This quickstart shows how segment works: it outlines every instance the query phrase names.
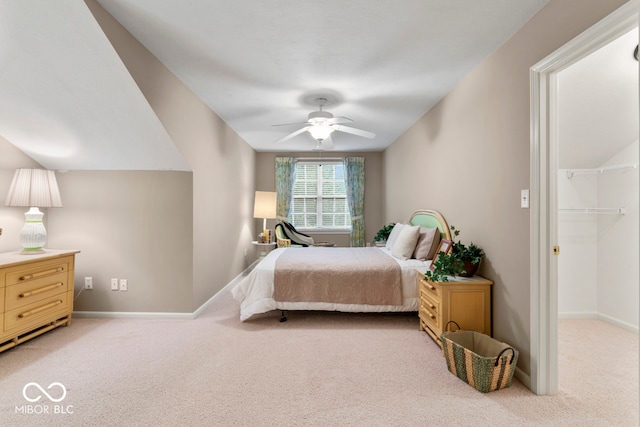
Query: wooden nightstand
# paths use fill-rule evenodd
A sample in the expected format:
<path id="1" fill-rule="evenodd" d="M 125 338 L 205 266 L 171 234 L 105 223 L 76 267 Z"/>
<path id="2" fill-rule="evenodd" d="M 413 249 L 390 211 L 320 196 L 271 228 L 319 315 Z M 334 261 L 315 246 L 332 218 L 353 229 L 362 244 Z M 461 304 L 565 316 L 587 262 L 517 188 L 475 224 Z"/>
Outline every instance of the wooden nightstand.
<path id="1" fill-rule="evenodd" d="M 473 330 L 491 336 L 491 286 L 493 282 L 479 276 L 474 276 L 470 278 L 458 277 L 450 277 L 448 282 L 432 282 L 424 279 L 424 271 L 419 270 L 417 275 L 418 287 L 420 329 L 425 331 L 442 347 L 440 336 L 444 331 L 449 321 L 454 321 L 464 330 Z M 450 330 L 457 329 L 455 325 L 451 325 Z"/>

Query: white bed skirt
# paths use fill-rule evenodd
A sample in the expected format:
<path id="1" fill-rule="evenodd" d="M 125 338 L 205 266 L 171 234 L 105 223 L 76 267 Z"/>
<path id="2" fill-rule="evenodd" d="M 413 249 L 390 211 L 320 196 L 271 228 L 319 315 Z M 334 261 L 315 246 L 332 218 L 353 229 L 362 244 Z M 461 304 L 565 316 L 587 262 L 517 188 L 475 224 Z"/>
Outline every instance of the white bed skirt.
<path id="1" fill-rule="evenodd" d="M 256 265 L 254 269 L 231 290 L 233 296 L 240 304 L 241 311 L 240 320 L 244 321 L 256 314 L 278 309 L 283 310 L 311 310 L 353 312 L 409 312 L 418 310 L 416 268 L 425 271 L 431 261 L 421 261 L 413 259 L 407 260 L 400 260 L 393 257 L 387 248 L 378 248 L 391 257 L 401 266 L 403 305 L 378 305 L 344 304 L 317 302 L 281 302 L 273 300 L 274 284 L 274 271 L 277 258 L 286 250 L 306 250 L 302 248 L 280 248 L 272 251 Z"/>

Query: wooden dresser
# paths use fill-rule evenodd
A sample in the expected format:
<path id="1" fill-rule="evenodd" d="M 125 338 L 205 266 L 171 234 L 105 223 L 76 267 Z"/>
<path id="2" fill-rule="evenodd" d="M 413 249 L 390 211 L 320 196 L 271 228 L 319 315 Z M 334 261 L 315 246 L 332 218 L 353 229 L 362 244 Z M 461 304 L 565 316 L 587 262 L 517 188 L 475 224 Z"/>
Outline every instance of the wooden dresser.
<path id="1" fill-rule="evenodd" d="M 420 330 L 424 330 L 442 347 L 440 336 L 444 331 L 449 321 L 455 321 L 461 329 L 478 331 L 491 336 L 491 288 L 492 282 L 479 276 L 474 276 L 470 278 L 456 277 L 449 278 L 450 282 L 432 282 L 424 279 L 424 271 L 418 271 L 417 278 L 418 282 Z M 456 330 L 455 325 L 450 325 L 449 330 Z"/>
<path id="2" fill-rule="evenodd" d="M 76 251 L 47 249 L 43 254 L 24 255 L 17 252 L 0 254 L 0 352 L 4 351 L 59 326 L 70 324 L 73 308 L 74 286 L 74 263 Z"/>

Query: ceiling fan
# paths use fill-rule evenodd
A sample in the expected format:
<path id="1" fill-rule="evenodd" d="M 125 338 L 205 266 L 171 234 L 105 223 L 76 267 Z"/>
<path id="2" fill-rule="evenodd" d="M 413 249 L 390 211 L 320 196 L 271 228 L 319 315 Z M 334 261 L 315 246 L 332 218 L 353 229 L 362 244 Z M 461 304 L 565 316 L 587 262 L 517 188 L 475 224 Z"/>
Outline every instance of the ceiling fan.
<path id="1" fill-rule="evenodd" d="M 274 126 L 306 125 L 301 128 L 274 142 L 281 143 L 293 138 L 307 130 L 317 143 L 316 150 L 329 149 L 333 148 L 333 142 L 330 137 L 334 131 L 344 132 L 371 139 L 375 137 L 375 133 L 343 125 L 342 123 L 352 122 L 353 120 L 343 116 L 335 117 L 329 112 L 323 110 L 323 106 L 327 103 L 327 98 L 320 97 L 315 100 L 319 107 L 319 111 L 314 111 L 308 114 L 308 118 L 306 122 L 275 125 Z"/>

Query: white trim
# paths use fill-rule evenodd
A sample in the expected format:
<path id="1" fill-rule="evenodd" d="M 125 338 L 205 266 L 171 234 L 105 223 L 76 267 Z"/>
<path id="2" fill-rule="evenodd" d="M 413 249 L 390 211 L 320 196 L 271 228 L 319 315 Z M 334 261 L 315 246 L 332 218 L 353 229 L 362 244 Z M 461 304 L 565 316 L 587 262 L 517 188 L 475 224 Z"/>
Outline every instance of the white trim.
<path id="1" fill-rule="evenodd" d="M 192 313 L 185 312 L 181 313 L 177 312 L 120 312 L 94 311 L 73 311 L 73 317 L 80 318 L 99 318 L 122 319 L 161 319 L 190 320 L 195 319 L 202 314 L 205 309 L 221 295 L 223 291 L 239 282 L 243 278 L 250 273 L 260 260 L 256 260 L 252 264 L 216 293 L 197 309 Z"/>
<path id="2" fill-rule="evenodd" d="M 74 311 L 72 317 L 79 318 L 97 318 L 120 319 L 177 319 L 184 319 L 189 320 L 194 318 L 192 313 L 166 312 L 118 312 L 96 311 Z"/>
<path id="3" fill-rule="evenodd" d="M 531 114 L 530 171 L 530 198 L 531 204 L 530 223 L 530 316 L 531 390 L 540 395 L 556 394 L 558 390 L 557 358 L 558 354 L 557 337 L 557 259 L 552 254 L 552 248 L 557 242 L 557 199 L 556 195 L 557 181 L 557 142 L 555 138 L 555 114 L 556 73 L 562 70 L 638 25 L 638 0 L 631 0 L 531 68 L 530 73 Z"/>

